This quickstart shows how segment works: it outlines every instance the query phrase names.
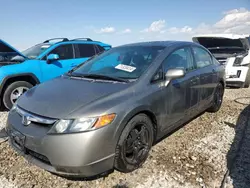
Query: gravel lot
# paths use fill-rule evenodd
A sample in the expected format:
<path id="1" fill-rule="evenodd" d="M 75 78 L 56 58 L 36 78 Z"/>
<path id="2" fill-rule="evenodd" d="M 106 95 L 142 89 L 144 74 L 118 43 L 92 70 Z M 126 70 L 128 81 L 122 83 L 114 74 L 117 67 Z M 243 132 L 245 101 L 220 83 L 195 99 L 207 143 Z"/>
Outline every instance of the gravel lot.
<path id="1" fill-rule="evenodd" d="M 250 126 L 247 122 L 250 99 L 240 97 L 250 97 L 250 89 L 227 89 L 221 110 L 216 114 L 205 113 L 169 136 L 154 146 L 146 163 L 139 169 L 132 173 L 124 174 L 117 172 L 111 173 L 109 176 L 90 181 L 71 181 L 55 176 L 28 163 L 10 148 L 7 142 L 0 144 L 0 187 L 85 187 L 99 187 L 126 188 L 130 187 L 145 188 L 151 187 L 155 188 L 162 187 L 220 187 L 228 168 L 229 177 L 225 179 L 225 186 L 228 187 L 240 188 L 249 187 L 250 183 Z M 7 112 L 0 112 L 0 129 L 4 126 L 7 116 Z M 236 103 L 235 99 L 240 98 Z"/>

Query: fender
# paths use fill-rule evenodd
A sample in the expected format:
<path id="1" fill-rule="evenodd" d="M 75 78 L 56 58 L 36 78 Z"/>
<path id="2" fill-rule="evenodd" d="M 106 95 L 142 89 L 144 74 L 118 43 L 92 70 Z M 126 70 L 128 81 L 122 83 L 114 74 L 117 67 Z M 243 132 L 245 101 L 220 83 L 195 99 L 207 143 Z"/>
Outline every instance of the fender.
<path id="1" fill-rule="evenodd" d="M 32 73 L 22 73 L 20 74 L 15 74 L 7 76 L 4 78 L 0 85 L 0 93 L 2 93 L 3 88 L 5 84 L 7 81 L 8 80 L 12 78 L 23 76 L 29 76 L 33 78 L 35 80 L 36 84 L 39 84 L 40 82 L 38 78 Z"/>
<path id="2" fill-rule="evenodd" d="M 125 115 L 124 114 L 123 120 L 119 124 L 123 126 L 118 126 L 118 128 L 115 133 L 115 134 L 118 140 L 122 132 L 126 125 L 129 121 L 131 119 L 136 115 L 142 112 L 146 112 L 149 113 L 154 116 L 154 118 L 153 116 L 155 122 L 151 122 L 154 124 L 155 134 L 155 139 L 157 136 L 158 129 L 159 127 L 157 125 L 158 120 L 156 116 L 150 108 L 150 107 L 146 105 L 141 105 L 143 106 L 139 106 L 133 109 L 129 109 Z M 152 117 L 149 118 L 152 119 Z"/>

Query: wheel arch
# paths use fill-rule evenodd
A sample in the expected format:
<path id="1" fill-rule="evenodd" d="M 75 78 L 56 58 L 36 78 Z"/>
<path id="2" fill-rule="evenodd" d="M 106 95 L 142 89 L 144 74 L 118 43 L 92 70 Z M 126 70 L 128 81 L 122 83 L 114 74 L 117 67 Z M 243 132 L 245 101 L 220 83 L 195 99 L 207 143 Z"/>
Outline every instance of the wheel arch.
<path id="1" fill-rule="evenodd" d="M 134 117 L 139 114 L 144 114 L 148 116 L 152 122 L 154 131 L 154 142 L 156 141 L 157 137 L 158 123 L 156 115 L 155 115 L 151 109 L 147 106 L 141 106 L 139 107 L 138 107 L 132 110 L 128 113 L 126 114 L 121 123 L 121 125 L 122 125 L 118 135 L 119 135 L 120 138 L 120 134 L 121 136 L 123 130 L 129 121 Z"/>
<path id="2" fill-rule="evenodd" d="M 24 73 L 20 74 L 16 74 L 5 77 L 2 82 L 0 86 L 0 93 L 2 98 L 4 92 L 9 84 L 10 84 L 17 81 L 26 81 L 33 85 L 33 86 L 40 83 L 39 79 L 32 73 Z"/>
<path id="3" fill-rule="evenodd" d="M 221 83 L 223 87 L 224 89 L 226 85 L 225 82 L 226 81 L 221 80 L 218 82 Z"/>

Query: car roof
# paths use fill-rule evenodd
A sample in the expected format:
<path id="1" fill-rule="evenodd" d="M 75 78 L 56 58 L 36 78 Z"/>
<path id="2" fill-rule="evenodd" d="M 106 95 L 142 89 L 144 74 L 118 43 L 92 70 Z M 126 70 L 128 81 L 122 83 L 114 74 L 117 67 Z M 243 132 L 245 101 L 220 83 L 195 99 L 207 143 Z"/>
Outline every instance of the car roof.
<path id="1" fill-rule="evenodd" d="M 182 41 L 150 41 L 148 42 L 142 42 L 127 44 L 119 46 L 116 47 L 120 47 L 133 46 L 146 46 L 144 47 L 150 46 L 148 47 L 157 46 L 168 47 L 174 45 L 179 45 L 196 44 L 192 42 Z"/>
<path id="2" fill-rule="evenodd" d="M 98 44 L 102 46 L 111 46 L 111 45 L 98 41 L 93 40 L 89 38 L 79 38 L 68 40 L 70 39 L 64 38 L 52 38 L 54 39 L 49 39 L 43 42 L 44 44 L 48 44 L 52 46 L 52 45 L 61 44 L 72 44 L 76 43 L 80 44 L 78 43 L 87 44 Z M 53 42 L 51 41 L 57 40 L 58 40 L 58 39 L 62 41 Z"/>
<path id="3" fill-rule="evenodd" d="M 56 44 L 61 43 L 66 44 L 70 44 L 75 43 L 80 44 L 78 43 L 89 44 L 105 44 L 105 43 L 98 41 L 88 41 L 76 40 L 72 40 L 70 41 L 64 41 L 56 43 L 53 44 Z"/>

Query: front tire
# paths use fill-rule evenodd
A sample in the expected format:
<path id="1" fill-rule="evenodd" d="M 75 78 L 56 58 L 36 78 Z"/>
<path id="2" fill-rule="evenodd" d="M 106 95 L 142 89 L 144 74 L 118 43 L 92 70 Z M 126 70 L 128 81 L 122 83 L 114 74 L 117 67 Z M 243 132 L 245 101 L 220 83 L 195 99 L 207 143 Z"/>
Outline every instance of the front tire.
<path id="1" fill-rule="evenodd" d="M 221 107 L 223 101 L 224 89 L 223 85 L 220 82 L 216 88 L 213 99 L 213 103 L 211 107 L 206 110 L 209 112 L 210 112 L 214 113 L 218 111 L 219 111 L 219 110 Z"/>
<path id="2" fill-rule="evenodd" d="M 4 92 L 3 97 L 3 102 L 5 106 L 7 109 L 11 109 L 13 105 L 20 96 L 28 90 L 34 86 L 28 82 L 24 81 L 16 81 L 18 82 L 14 82 L 9 85 Z"/>
<path id="3" fill-rule="evenodd" d="M 115 159 L 114 167 L 119 171 L 125 173 L 130 172 L 140 167 L 146 160 L 153 143 L 154 137 L 154 131 L 152 122 L 148 116 L 144 114 L 139 114 L 135 116 L 128 122 L 121 135 L 117 145 Z"/>

